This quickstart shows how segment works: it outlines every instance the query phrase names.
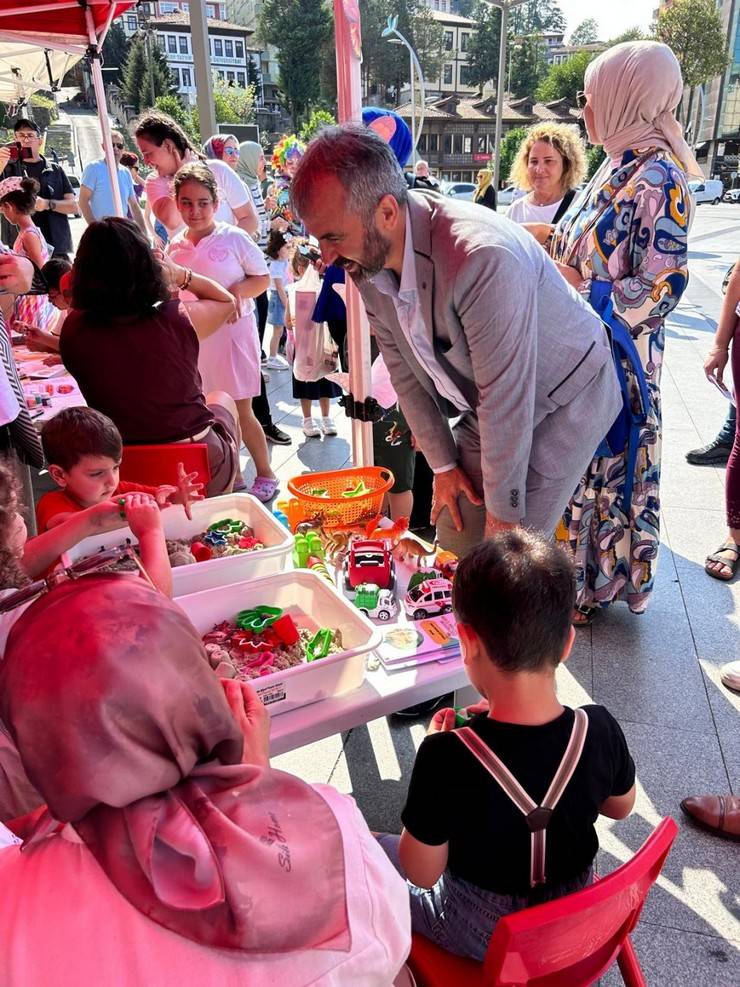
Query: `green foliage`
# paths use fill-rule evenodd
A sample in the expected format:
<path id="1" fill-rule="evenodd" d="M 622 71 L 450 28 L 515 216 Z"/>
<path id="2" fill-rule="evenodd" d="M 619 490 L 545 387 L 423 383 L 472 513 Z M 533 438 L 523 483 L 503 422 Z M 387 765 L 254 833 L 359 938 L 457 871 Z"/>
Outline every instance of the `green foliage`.
<path id="1" fill-rule="evenodd" d="M 510 23 L 512 34 L 519 36 L 541 33 L 545 31 L 566 31 L 566 19 L 556 0 L 526 0 L 528 1 L 512 9 L 510 16 Z"/>
<path id="2" fill-rule="evenodd" d="M 595 57 L 595 53 L 589 52 L 579 52 L 567 61 L 561 64 L 551 66 L 546 76 L 538 88 L 536 93 L 537 99 L 545 103 L 565 98 L 575 103 L 576 93 L 583 90 L 585 70 L 590 61 Z"/>
<path id="3" fill-rule="evenodd" d="M 117 73 L 107 72 L 108 81 L 113 80 L 119 82 L 122 70 L 128 56 L 129 43 L 120 21 L 114 21 L 103 43 L 102 52 L 103 64 L 106 69 L 117 69 Z"/>
<path id="4" fill-rule="evenodd" d="M 508 182 L 509 176 L 515 157 L 520 146 L 526 137 L 528 129 L 524 127 L 520 127 L 509 130 L 502 138 L 500 152 L 500 175 Z"/>
<path id="5" fill-rule="evenodd" d="M 690 87 L 698 86 L 726 69 L 728 61 L 728 43 L 721 16 L 714 0 L 675 0 L 670 6 L 661 10 L 654 28 L 655 38 L 670 46 L 676 55 L 682 70 L 684 84 Z"/>
<path id="6" fill-rule="evenodd" d="M 314 110 L 302 128 L 299 135 L 301 140 L 307 143 L 315 136 L 318 131 L 324 127 L 334 125 L 336 121 L 332 114 L 323 110 Z"/>
<path id="7" fill-rule="evenodd" d="M 472 14 L 477 26 L 477 32 L 471 37 L 468 63 L 470 68 L 471 81 L 481 92 L 487 83 L 497 78 L 498 71 L 501 19 L 501 10 L 481 0 L 476 0 Z"/>
<path id="8" fill-rule="evenodd" d="M 409 56 L 406 48 L 380 36 L 390 15 L 398 16 L 398 30 L 414 48 L 421 64 L 425 79 L 436 79 L 439 75 L 443 58 L 444 28 L 432 17 L 432 11 L 420 0 L 365 0 L 360 6 L 362 23 L 363 57 L 362 71 L 366 88 L 373 102 L 395 102 L 399 90 L 409 77 Z"/>
<path id="9" fill-rule="evenodd" d="M 322 54 L 327 37 L 331 34 L 332 25 L 330 13 L 326 6 L 313 0 L 265 0 L 260 16 L 259 31 L 265 42 L 275 45 L 280 50 L 280 83 L 285 104 L 296 125 L 304 122 L 311 106 L 317 102 L 320 96 L 320 75 Z"/>
<path id="10" fill-rule="evenodd" d="M 215 77 L 213 83 L 213 97 L 216 119 L 217 123 L 249 123 L 254 120 L 255 90 L 253 86 L 245 88 L 231 85 Z"/>
<path id="11" fill-rule="evenodd" d="M 195 143 L 200 144 L 200 134 L 198 124 L 197 112 L 190 108 L 185 108 L 177 95 L 170 94 L 159 96 L 155 99 L 154 108 L 167 114 L 175 120 Z"/>
<path id="12" fill-rule="evenodd" d="M 587 18 L 578 25 L 573 31 L 568 42 L 572 46 L 580 46 L 595 43 L 598 39 L 598 35 L 599 29 L 597 21 L 593 18 Z"/>
<path id="13" fill-rule="evenodd" d="M 132 39 L 126 61 L 123 67 L 122 95 L 124 103 L 132 105 L 137 113 L 141 110 L 140 99 L 141 86 L 147 69 L 147 57 L 143 37 L 137 36 Z"/>
<path id="14" fill-rule="evenodd" d="M 548 66 L 543 46 L 537 37 L 527 37 L 514 47 L 511 53 L 511 66 L 509 90 L 515 98 L 531 96 L 548 73 Z"/>
<path id="15" fill-rule="evenodd" d="M 604 149 L 601 145 L 595 145 L 588 148 L 586 153 L 587 161 L 587 179 L 590 180 L 596 172 L 606 156 Z"/>
<path id="16" fill-rule="evenodd" d="M 621 43 L 641 40 L 645 40 L 646 36 L 639 27 L 635 26 L 626 30 L 619 35 L 611 39 L 607 43 L 607 47 L 609 48 Z"/>

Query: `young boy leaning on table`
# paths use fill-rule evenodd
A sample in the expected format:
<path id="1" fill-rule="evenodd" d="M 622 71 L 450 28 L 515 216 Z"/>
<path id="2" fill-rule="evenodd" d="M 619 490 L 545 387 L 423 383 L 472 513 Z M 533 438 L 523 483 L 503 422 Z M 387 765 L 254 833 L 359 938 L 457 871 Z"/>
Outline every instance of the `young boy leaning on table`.
<path id="1" fill-rule="evenodd" d="M 453 600 L 466 673 L 485 700 L 461 714 L 450 708 L 437 711 L 417 754 L 402 819 L 404 827 L 401 837 L 384 833 L 377 838 L 397 869 L 409 880 L 413 929 L 449 951 L 483 961 L 496 920 L 507 914 L 578 890 L 591 883 L 598 841 L 594 825 L 599 814 L 620 820 L 631 812 L 635 799 L 635 768 L 620 726 L 603 706 L 590 705 L 574 710 L 558 702 L 554 672 L 570 653 L 575 633 L 571 621 L 575 595 L 574 570 L 562 550 L 534 533 L 513 528 L 475 547 L 460 563 L 455 578 Z"/>

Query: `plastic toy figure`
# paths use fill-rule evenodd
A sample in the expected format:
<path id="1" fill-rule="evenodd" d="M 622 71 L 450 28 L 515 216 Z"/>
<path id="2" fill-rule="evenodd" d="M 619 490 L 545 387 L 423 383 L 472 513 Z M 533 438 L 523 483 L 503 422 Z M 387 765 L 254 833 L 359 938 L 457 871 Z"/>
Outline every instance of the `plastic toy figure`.
<path id="1" fill-rule="evenodd" d="M 395 566 L 391 552 L 383 541 L 357 540 L 350 544 L 349 553 L 343 564 L 344 586 L 345 594 L 351 597 L 355 590 L 360 584 L 370 582 L 375 584 L 381 589 L 395 589 Z"/>
<path id="2" fill-rule="evenodd" d="M 441 578 L 424 581 L 408 591 L 403 601 L 405 612 L 414 620 L 421 620 L 434 615 L 452 612 L 452 585 L 449 580 Z"/>
<path id="3" fill-rule="evenodd" d="M 355 588 L 354 605 L 368 617 L 377 619 L 384 622 L 389 620 L 399 612 L 399 606 L 392 591 L 388 589 L 380 589 L 375 583 L 362 583 Z"/>

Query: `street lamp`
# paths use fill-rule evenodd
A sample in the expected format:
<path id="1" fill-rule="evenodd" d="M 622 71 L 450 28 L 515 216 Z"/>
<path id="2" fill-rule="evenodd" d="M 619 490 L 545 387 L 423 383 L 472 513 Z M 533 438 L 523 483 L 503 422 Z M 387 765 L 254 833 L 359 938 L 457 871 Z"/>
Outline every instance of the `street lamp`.
<path id="1" fill-rule="evenodd" d="M 497 89 L 495 137 L 494 162 L 494 171 L 493 180 L 494 188 L 498 194 L 500 180 L 500 152 L 504 90 L 508 25 L 509 11 L 527 1 L 525 0 L 485 0 L 490 4 L 497 7 L 501 10 L 501 29 Z"/>
<path id="2" fill-rule="evenodd" d="M 412 166 L 416 160 L 416 148 L 423 126 L 425 111 L 425 88 L 423 75 L 420 63 L 413 48 L 406 38 L 397 29 L 398 17 L 394 15 L 388 18 L 387 25 L 381 32 L 381 37 L 388 39 L 390 43 L 401 44 L 409 50 L 410 64 L 411 115 L 412 147 Z M 419 126 L 417 130 L 415 123 L 415 97 L 414 74 L 415 68 L 418 73 L 421 105 Z"/>

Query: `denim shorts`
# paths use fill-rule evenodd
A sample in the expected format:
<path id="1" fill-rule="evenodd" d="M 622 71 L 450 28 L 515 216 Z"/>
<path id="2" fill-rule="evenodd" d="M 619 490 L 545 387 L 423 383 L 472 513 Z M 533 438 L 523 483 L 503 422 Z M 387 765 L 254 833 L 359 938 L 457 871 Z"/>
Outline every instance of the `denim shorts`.
<path id="1" fill-rule="evenodd" d="M 273 326 L 285 326 L 285 308 L 281 301 L 277 291 L 271 291 L 269 295 L 267 318 L 267 323 Z"/>
<path id="2" fill-rule="evenodd" d="M 421 934 L 449 952 L 483 962 L 493 930 L 499 918 L 530 906 L 561 897 L 581 889 L 592 882 L 594 872 L 589 868 L 577 877 L 554 888 L 540 889 L 528 895 L 503 895 L 481 888 L 445 871 L 432 889 L 421 889 L 408 882 L 413 931 Z M 398 851 L 400 836 L 391 834 L 381 834 L 376 838 L 396 869 L 404 876 L 400 863 Z"/>

